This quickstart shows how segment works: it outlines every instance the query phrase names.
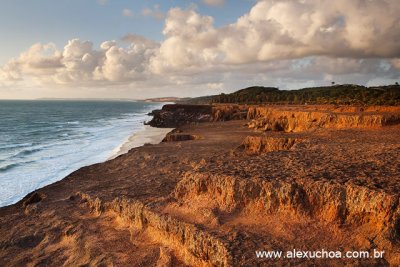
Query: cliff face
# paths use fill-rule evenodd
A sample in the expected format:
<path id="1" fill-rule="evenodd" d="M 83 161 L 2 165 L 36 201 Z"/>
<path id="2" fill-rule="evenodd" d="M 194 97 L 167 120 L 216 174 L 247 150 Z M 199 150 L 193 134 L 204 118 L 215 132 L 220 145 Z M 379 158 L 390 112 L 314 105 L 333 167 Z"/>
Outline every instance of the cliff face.
<path id="1" fill-rule="evenodd" d="M 182 141 L 199 140 L 203 138 L 202 136 L 188 133 L 185 133 L 178 129 L 174 129 L 166 135 L 162 142 L 177 142 Z"/>
<path id="2" fill-rule="evenodd" d="M 219 121 L 236 120 L 245 119 L 247 115 L 247 106 L 231 105 L 220 105 L 216 106 L 206 105 L 194 105 L 174 104 L 172 105 L 164 105 L 161 110 L 152 111 L 153 119 L 148 124 L 154 127 L 159 127 L 172 128 L 181 126 L 187 124 L 193 124 L 202 122 Z"/>
<path id="3" fill-rule="evenodd" d="M 151 113 L 153 116 L 152 120 L 148 124 L 153 127 L 170 128 L 178 127 L 187 124 L 210 121 L 212 117 L 212 107 L 208 105 L 187 105 L 171 104 L 169 105 L 164 105 L 161 110 L 156 110 Z"/>
<path id="4" fill-rule="evenodd" d="M 354 185 L 344 185 L 314 181 L 306 179 L 301 179 L 289 182 L 285 181 L 269 181 L 253 179 L 245 180 L 230 176 L 218 175 L 211 175 L 193 172 L 186 175 L 175 188 L 175 198 L 185 202 L 201 197 L 209 200 L 208 205 L 224 212 L 232 213 L 245 210 L 254 213 L 258 212 L 267 214 L 288 213 L 330 223 L 337 223 L 356 229 L 363 227 L 368 229 L 368 235 L 374 238 L 376 244 L 384 246 L 386 242 L 397 242 L 399 238 L 400 209 L 398 196 L 394 196 L 383 192 L 378 192 Z"/>
<path id="5" fill-rule="evenodd" d="M 398 124 L 400 123 L 400 111 L 391 113 L 377 113 L 361 111 L 359 112 L 342 112 L 342 110 L 336 111 L 321 111 L 318 107 L 315 111 L 292 110 L 287 110 L 283 108 L 257 107 L 252 107 L 248 109 L 247 119 L 250 120 L 249 127 L 257 130 L 266 131 L 300 132 L 322 128 L 334 128 L 338 129 L 360 127 L 370 128 Z"/>
<path id="6" fill-rule="evenodd" d="M 248 110 L 248 107 L 244 105 L 214 105 L 212 108 L 212 120 L 215 121 L 241 120 L 246 119 Z"/>
<path id="7" fill-rule="evenodd" d="M 104 202 L 97 198 L 94 199 L 90 196 L 86 194 L 78 194 L 87 204 L 89 208 L 99 216 L 103 213 L 108 212 L 113 212 L 113 215 L 122 219 L 126 222 L 130 224 L 131 231 L 147 231 L 152 237 L 155 242 L 160 242 L 167 246 L 181 251 L 184 261 L 188 264 L 196 266 L 231 266 L 232 262 L 231 256 L 226 244 L 216 236 L 204 231 L 192 224 L 178 220 L 170 216 L 152 211 L 141 202 L 125 198 L 116 198 L 110 202 Z"/>
<path id="8" fill-rule="evenodd" d="M 248 153 L 252 154 L 252 153 L 256 154 L 272 152 L 272 151 L 289 150 L 296 144 L 302 142 L 302 140 L 297 138 L 277 138 L 262 136 L 247 136 L 239 148 L 242 149 Z"/>
<path id="9" fill-rule="evenodd" d="M 400 123 L 400 107 L 391 107 L 373 106 L 369 107 L 323 106 L 257 106 L 235 105 L 193 105 L 175 104 L 173 105 L 166 105 L 160 110 L 153 111 L 154 118 L 148 124 L 155 127 L 165 127 L 169 128 L 178 127 L 187 124 L 191 124 L 214 121 L 245 120 L 249 120 L 248 127 L 260 131 L 271 131 L 300 132 L 324 128 L 329 128 L 342 129 L 347 128 L 362 127 L 366 128 L 393 125 Z"/>

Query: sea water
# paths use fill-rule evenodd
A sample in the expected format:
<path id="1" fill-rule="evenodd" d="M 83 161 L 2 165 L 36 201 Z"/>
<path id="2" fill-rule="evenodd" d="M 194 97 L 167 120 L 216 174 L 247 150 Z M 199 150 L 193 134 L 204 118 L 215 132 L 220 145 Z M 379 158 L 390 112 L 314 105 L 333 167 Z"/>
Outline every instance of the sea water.
<path id="1" fill-rule="evenodd" d="M 28 193 L 36 189 L 60 180 L 72 172 L 84 166 L 104 161 L 111 157 L 115 150 L 131 135 L 138 131 L 143 130 L 143 122 L 149 120 L 148 112 L 161 107 L 161 103 L 153 103 L 129 101 L 63 101 L 59 100 L 45 101 L 40 100 L 24 101 L 1 100 L 0 105 L 0 206 L 10 205 L 20 200 Z"/>

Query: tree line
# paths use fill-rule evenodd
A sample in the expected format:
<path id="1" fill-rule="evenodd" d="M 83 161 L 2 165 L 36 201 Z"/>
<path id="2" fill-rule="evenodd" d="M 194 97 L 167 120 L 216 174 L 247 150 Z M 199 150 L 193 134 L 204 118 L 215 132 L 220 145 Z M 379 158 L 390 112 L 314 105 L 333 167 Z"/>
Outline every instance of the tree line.
<path id="1" fill-rule="evenodd" d="M 243 104 L 327 104 L 350 105 L 400 105 L 400 86 L 396 83 L 395 85 L 371 87 L 367 87 L 358 85 L 347 84 L 343 85 L 336 85 L 321 87 L 305 88 L 297 90 L 280 90 L 274 87 L 254 86 L 239 90 L 233 93 L 194 98 L 185 101 L 194 104 L 232 103 Z"/>

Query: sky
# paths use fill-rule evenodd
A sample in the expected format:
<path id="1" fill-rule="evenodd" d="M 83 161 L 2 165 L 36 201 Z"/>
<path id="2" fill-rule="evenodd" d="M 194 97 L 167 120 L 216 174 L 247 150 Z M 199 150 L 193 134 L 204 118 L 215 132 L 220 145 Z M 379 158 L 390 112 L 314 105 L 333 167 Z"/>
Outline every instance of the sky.
<path id="1" fill-rule="evenodd" d="M 132 98 L 137 99 L 168 96 L 196 96 L 231 92 L 252 85 L 274 86 L 283 89 L 295 89 L 304 87 L 351 83 L 369 86 L 400 83 L 400 3 L 396 0 L 236 0 L 162 0 L 37 0 L 33 1 L 11 0 L 2 0 L 0 4 L 0 99 L 71 98 Z"/>

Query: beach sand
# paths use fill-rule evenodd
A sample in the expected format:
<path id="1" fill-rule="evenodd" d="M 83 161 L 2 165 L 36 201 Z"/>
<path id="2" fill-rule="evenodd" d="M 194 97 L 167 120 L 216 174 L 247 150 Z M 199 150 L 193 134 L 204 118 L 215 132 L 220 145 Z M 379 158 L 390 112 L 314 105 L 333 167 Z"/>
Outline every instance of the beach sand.
<path id="1" fill-rule="evenodd" d="M 152 127 L 148 125 L 144 125 L 144 128 L 133 134 L 123 143 L 118 147 L 114 151 L 112 155 L 109 159 L 113 159 L 121 155 L 126 153 L 133 148 L 139 147 L 148 144 L 157 144 L 161 142 L 164 138 L 168 132 L 172 131 L 175 128 L 158 128 Z"/>

